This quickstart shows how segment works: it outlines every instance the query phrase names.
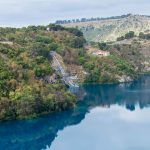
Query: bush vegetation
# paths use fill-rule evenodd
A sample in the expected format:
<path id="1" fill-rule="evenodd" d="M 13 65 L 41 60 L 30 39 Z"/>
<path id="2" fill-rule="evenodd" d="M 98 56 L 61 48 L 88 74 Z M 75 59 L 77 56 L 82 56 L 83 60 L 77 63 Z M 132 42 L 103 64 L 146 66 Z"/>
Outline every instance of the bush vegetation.
<path id="1" fill-rule="evenodd" d="M 145 39 L 149 40 L 150 38 L 150 33 L 144 34 L 142 31 L 141 33 L 140 31 L 139 36 L 141 39 Z"/>
<path id="2" fill-rule="evenodd" d="M 123 36 L 117 38 L 117 41 L 121 41 L 125 39 L 130 39 L 134 37 L 135 37 L 135 35 L 134 31 L 130 31 Z"/>
<path id="3" fill-rule="evenodd" d="M 18 119 L 29 117 L 34 117 L 41 114 L 56 111 L 60 111 L 74 106 L 76 102 L 75 96 L 73 94 L 69 93 L 65 85 L 64 85 L 58 80 L 56 84 L 47 84 L 44 79 L 46 76 L 50 76 L 55 73 L 50 64 L 51 60 L 49 55 L 50 51 L 56 51 L 61 54 L 63 54 L 65 49 L 73 49 L 83 48 L 85 41 L 82 33 L 76 29 L 70 28 L 65 28 L 58 25 L 51 25 L 46 26 L 30 26 L 26 28 L 17 29 L 15 28 L 0 28 L 0 41 L 5 41 L 13 42 L 13 44 L 3 44 L 0 42 L 0 120 Z"/>

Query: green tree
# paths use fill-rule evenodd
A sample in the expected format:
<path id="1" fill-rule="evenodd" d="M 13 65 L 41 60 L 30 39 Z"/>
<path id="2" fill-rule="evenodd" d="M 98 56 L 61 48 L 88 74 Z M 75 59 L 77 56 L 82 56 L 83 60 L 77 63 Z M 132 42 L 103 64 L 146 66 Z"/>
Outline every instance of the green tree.
<path id="1" fill-rule="evenodd" d="M 102 50 L 106 50 L 107 46 L 107 44 L 103 42 L 102 43 L 98 43 L 99 48 Z"/>
<path id="2" fill-rule="evenodd" d="M 130 39 L 134 37 L 135 35 L 134 31 L 129 31 L 129 32 L 125 34 L 125 39 Z"/>

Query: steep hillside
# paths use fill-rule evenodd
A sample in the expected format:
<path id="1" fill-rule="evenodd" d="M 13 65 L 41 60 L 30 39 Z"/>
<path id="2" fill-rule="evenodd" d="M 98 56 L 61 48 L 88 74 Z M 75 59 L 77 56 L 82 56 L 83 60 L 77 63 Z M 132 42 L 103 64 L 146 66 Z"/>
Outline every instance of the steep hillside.
<path id="1" fill-rule="evenodd" d="M 62 82 L 59 76 L 56 74 L 51 65 L 50 51 L 56 51 L 61 54 L 63 54 L 65 49 L 74 49 L 78 50 L 83 47 L 84 39 L 81 32 L 75 29 L 68 29 L 60 26 L 50 25 L 48 26 L 30 26 L 26 28 L 17 29 L 13 28 L 0 28 L 0 120 L 14 119 L 30 117 L 30 116 L 34 117 L 40 114 L 56 111 L 60 111 L 74 106 L 76 102 L 74 95 L 69 92 L 66 87 Z"/>
<path id="2" fill-rule="evenodd" d="M 105 19 L 101 20 L 80 22 L 64 24 L 64 26 L 69 27 L 78 27 L 84 34 L 87 40 L 90 41 L 98 42 L 103 41 L 114 41 L 119 37 L 130 31 L 134 31 L 137 35 L 141 32 L 149 32 L 150 30 L 150 19 L 148 16 L 132 15 L 128 15 L 125 17 L 118 17 L 115 19 Z"/>

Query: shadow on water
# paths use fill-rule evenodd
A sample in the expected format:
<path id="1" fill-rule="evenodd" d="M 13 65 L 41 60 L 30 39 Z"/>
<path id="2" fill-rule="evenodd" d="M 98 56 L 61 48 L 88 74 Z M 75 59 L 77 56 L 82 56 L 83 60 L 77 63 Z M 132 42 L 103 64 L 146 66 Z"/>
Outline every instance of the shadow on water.
<path id="1" fill-rule="evenodd" d="M 128 110 L 133 111 L 135 110 L 137 105 L 142 109 L 149 106 L 150 102 L 150 76 L 144 76 L 135 82 L 123 84 L 109 85 L 88 85 L 84 86 L 80 89 L 78 93 L 80 100 L 77 105 L 75 109 L 63 112 L 51 114 L 37 119 L 31 120 L 16 121 L 4 122 L 0 123 L 0 149 L 5 150 L 23 150 L 27 149 L 32 150 L 40 150 L 47 147 L 45 145 L 51 145 L 54 140 L 57 136 L 58 131 L 63 130 L 65 127 L 78 124 L 84 119 L 86 114 L 93 108 L 98 106 L 101 107 L 108 107 L 108 108 L 112 105 L 116 104 L 121 106 L 125 106 Z"/>

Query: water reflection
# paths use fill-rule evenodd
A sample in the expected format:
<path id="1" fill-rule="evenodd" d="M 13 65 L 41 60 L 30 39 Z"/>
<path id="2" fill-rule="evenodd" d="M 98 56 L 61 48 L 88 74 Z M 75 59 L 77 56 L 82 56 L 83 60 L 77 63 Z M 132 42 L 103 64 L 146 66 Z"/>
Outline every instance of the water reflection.
<path id="1" fill-rule="evenodd" d="M 109 85 L 89 85 L 84 87 L 85 90 L 87 94 L 84 98 L 84 101 L 89 101 L 93 100 L 95 104 L 104 107 L 109 107 L 113 104 L 116 104 L 126 106 L 126 108 L 132 111 L 135 110 L 136 105 L 139 105 L 141 109 L 145 107 L 148 107 L 150 103 L 150 78 L 149 76 L 145 76 L 140 78 L 137 81 L 123 84 Z"/>
<path id="2" fill-rule="evenodd" d="M 109 108 L 115 104 L 121 106 L 126 106 L 127 110 L 134 111 L 137 105 L 142 109 L 149 106 L 150 102 L 150 76 L 144 76 L 136 81 L 131 83 L 111 85 L 88 85 L 84 86 L 80 92 L 80 100 L 77 107 L 73 110 L 71 110 L 64 112 L 53 114 L 39 118 L 39 119 L 24 121 L 15 121 L 0 123 L 0 149 L 5 150 L 23 150 L 27 149 L 32 150 L 40 150 L 44 148 L 48 145 L 50 147 L 52 143 L 57 136 L 58 131 L 64 130 L 65 127 L 80 124 L 82 120 L 84 120 L 86 114 L 88 114 L 91 109 L 97 107 L 102 107 Z"/>

